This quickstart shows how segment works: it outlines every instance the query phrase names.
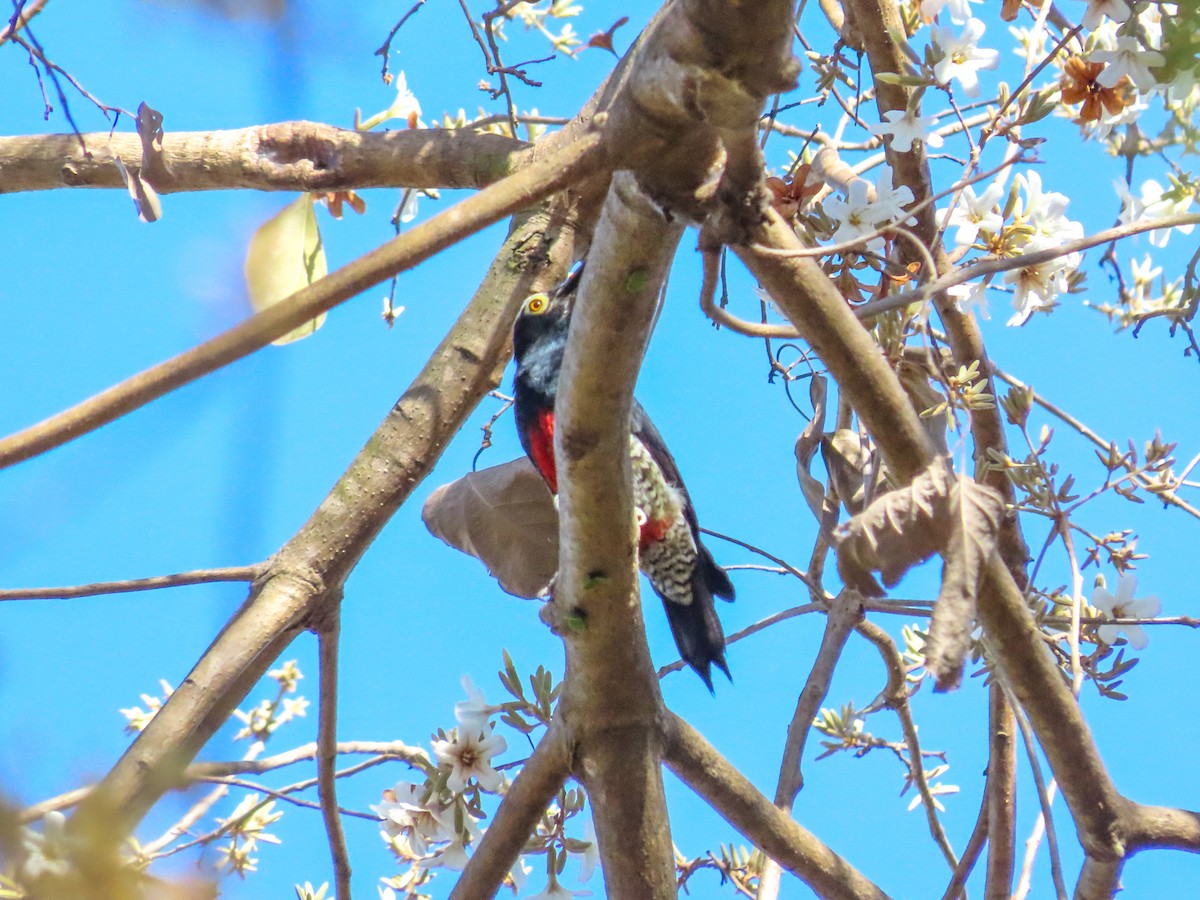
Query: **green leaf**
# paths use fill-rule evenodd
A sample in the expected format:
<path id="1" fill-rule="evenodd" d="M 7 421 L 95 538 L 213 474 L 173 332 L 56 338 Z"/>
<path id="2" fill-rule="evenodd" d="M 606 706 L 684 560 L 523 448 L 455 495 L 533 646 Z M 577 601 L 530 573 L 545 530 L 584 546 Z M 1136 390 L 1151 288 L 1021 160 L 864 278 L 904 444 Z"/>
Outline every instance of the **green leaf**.
<path id="1" fill-rule="evenodd" d="M 251 238 L 245 263 L 245 276 L 251 303 L 256 311 L 263 311 L 326 275 L 327 263 L 315 214 L 312 195 L 306 193 L 263 224 Z M 279 346 L 309 336 L 324 324 L 325 317 L 324 313 L 273 342 Z"/>

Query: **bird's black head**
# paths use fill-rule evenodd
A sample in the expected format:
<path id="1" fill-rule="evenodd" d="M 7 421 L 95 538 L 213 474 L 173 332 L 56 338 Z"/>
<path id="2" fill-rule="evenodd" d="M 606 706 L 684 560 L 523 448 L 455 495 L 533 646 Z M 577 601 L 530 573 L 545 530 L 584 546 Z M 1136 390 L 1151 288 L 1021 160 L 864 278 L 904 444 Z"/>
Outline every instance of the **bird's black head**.
<path id="1" fill-rule="evenodd" d="M 539 292 L 531 295 L 525 300 L 514 324 L 513 335 L 513 349 L 519 372 L 525 366 L 536 361 L 543 364 L 551 362 L 544 357 L 554 356 L 560 365 L 565 344 L 576 291 L 582 272 L 580 265 L 566 280 L 549 293 Z"/>

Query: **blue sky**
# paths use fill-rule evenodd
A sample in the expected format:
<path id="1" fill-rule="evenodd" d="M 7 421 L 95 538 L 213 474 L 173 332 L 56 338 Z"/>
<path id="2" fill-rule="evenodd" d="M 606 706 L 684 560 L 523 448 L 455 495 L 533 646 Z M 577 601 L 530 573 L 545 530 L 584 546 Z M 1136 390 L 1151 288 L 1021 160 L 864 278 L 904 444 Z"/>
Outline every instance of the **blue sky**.
<path id="1" fill-rule="evenodd" d="M 82 583 L 254 562 L 268 556 L 304 522 L 416 372 L 479 282 L 504 234 L 495 227 L 403 276 L 397 300 L 407 308 L 391 331 L 379 319 L 381 288 L 339 307 L 314 339 L 263 351 L 74 443 L 0 474 L 0 587 Z M 140 223 L 123 191 L 65 191 L 6 196 L 0 204 L 0 245 L 8 262 L 0 288 L 0 431 L 9 434 L 210 337 L 249 314 L 240 268 L 249 235 L 292 196 L 244 192 L 166 196 L 162 222 Z M 356 106 L 369 114 L 391 102 L 373 54 L 407 3 L 295 4 L 281 25 L 222 20 L 180 5 L 131 2 L 73 5 L 52 1 L 34 27 L 48 54 L 104 101 L 133 110 L 142 100 L 164 113 L 167 130 L 225 129 L 296 118 L 349 126 Z M 432 488 L 468 470 L 496 401 L 487 400 L 349 578 L 344 605 L 340 733 L 343 739 L 426 741 L 431 730 L 451 726 L 464 672 L 496 701 L 502 647 L 526 673 L 542 662 L 561 674 L 562 648 L 538 621 L 536 604 L 505 596 L 479 566 L 427 535 L 419 506 Z M 96 599 L 0 604 L 0 791 L 25 804 L 74 787 L 105 772 L 127 744 L 119 709 L 181 678 L 245 595 L 240 585 L 216 585 Z M 805 566 L 816 529 L 795 482 L 792 444 L 805 423 L 767 373 L 762 344 L 711 329 L 696 308 L 699 267 L 691 234 L 682 243 L 665 310 L 640 379 L 639 397 L 673 447 L 703 523 Z M 1196 361 L 1154 324 L 1135 341 L 1071 296 L 1055 314 L 1009 330 L 1001 296 L 983 329 L 994 360 L 1107 437 L 1141 443 L 1161 427 L 1185 462 L 1200 448 Z M 881 753 L 816 761 L 812 740 L 796 817 L 898 898 L 940 894 L 947 872 L 918 812 L 907 814 L 900 767 Z M 1136 800 L 1198 808 L 1200 789 L 1190 773 L 1200 728 L 1178 698 L 1193 682 L 1194 633 L 1161 626 L 1126 683 L 1129 702 L 1101 701 L 1089 685 L 1082 700 L 1115 781 Z M 789 621 L 730 650 L 735 685 L 718 684 L 715 700 L 689 672 L 666 679 L 665 698 L 771 795 L 787 723 L 821 637 L 823 621 L 813 615 Z M 501 110 L 479 90 L 480 56 L 453 4 L 430 4 L 404 26 L 391 67 L 405 70 L 429 120 L 459 108 Z M 986 706 L 979 678 L 952 695 L 919 694 L 914 706 L 925 747 L 947 750 L 960 794 L 946 798 L 946 828 L 960 849 L 976 814 L 986 742 Z M 1098 533 L 1134 527 L 1149 558 L 1139 566 L 1142 592 L 1160 595 L 1167 615 L 1194 614 L 1191 572 L 1195 523 L 1182 514 L 1103 498 L 1083 515 Z M 1043 181 L 1073 198 L 1069 214 L 1092 232 L 1113 223 L 1118 207 L 1110 185 L 1122 168 L 1063 123 L 1044 122 Z M 225 897 L 290 896 L 290 884 L 331 878 L 318 815 L 290 808 L 251 881 L 224 881 Z M 519 88 L 519 107 L 570 115 L 610 69 L 612 56 L 593 50 L 536 67 L 543 89 Z M 38 87 L 19 47 L 0 47 L 0 121 L 10 134 L 68 130 L 58 112 L 45 123 Z M 335 222 L 319 211 L 331 268 L 386 240 L 396 192 L 370 191 L 367 215 Z M 807 598 L 798 583 L 775 575 L 740 571 L 737 604 L 720 608 L 728 633 Z M 668 781 L 675 842 L 689 856 L 738 838 L 678 783 Z M 1200 863 L 1182 853 L 1154 853 L 1132 861 L 1124 875 L 1129 897 L 1160 897 L 1181 879 L 1200 877 Z M 826 705 L 870 702 L 885 680 L 874 650 L 852 638 Z M 374 896 L 374 881 L 395 871 L 371 823 L 348 822 L 358 896 Z M 1055 459 L 1089 487 L 1104 477 L 1087 444 L 1055 422 Z M 647 14 L 597 1 L 573 24 L 585 36 L 631 14 L 616 43 L 623 50 Z M 363 810 L 406 771 L 397 765 L 358 776 L 340 787 L 344 805 Z M 656 602 L 646 608 L 655 662 L 671 662 L 675 652 Z M 481 464 L 504 462 L 521 452 L 506 416 Z M 152 839 L 187 806 L 189 795 L 165 799 L 139 835 Z M 301 687 L 315 703 L 315 642 L 306 635 L 289 652 L 309 677 Z M 932 598 L 937 567 L 926 566 L 898 587 L 898 596 Z M 313 738 L 315 718 L 289 725 L 267 748 L 276 753 Z M 1069 880 L 1081 859 L 1062 803 L 1056 816 Z M 510 28 L 509 60 L 544 56 L 546 43 Z M 1018 843 L 1029 833 L 1037 806 L 1023 765 Z M 1178 234 L 1161 261 L 1179 273 L 1196 240 Z M 1087 298 L 1103 303 L 1113 291 L 1091 254 Z M 85 131 L 108 128 L 86 101 L 70 94 L 72 111 Z M 726 565 L 758 562 L 741 549 L 713 541 L 714 554 Z M 729 896 L 709 873 L 691 883 L 694 897 Z M 735 300 L 747 316 L 758 310 L 749 284 L 735 275 Z M 836 125 L 835 110 L 807 108 L 793 123 Z M 230 727 L 205 752 L 207 759 L 233 758 Z M 1049 586 L 1070 579 L 1061 554 L 1047 564 Z M 897 724 L 881 715 L 868 728 L 898 740 Z M 1033 897 L 1050 889 L 1043 849 Z M 1121 250 L 1121 260 L 1148 250 L 1145 240 Z M 306 776 L 297 768 L 269 782 L 279 785 Z M 786 145 L 773 139 L 771 162 L 782 162 Z M 879 617 L 896 637 L 905 619 Z M 190 861 L 169 864 L 165 872 L 192 872 Z M 784 896 L 809 895 L 792 881 Z"/>

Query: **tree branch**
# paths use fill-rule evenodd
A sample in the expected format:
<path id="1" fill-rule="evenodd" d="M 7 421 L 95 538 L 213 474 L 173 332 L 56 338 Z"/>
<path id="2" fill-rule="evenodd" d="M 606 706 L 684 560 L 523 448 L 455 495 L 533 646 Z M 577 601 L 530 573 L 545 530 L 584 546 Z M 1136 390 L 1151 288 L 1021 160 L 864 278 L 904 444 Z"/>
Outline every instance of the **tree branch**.
<path id="1" fill-rule="evenodd" d="M 775 212 L 767 210 L 767 220 L 747 246 L 735 247 L 737 253 L 818 353 L 872 435 L 894 475 L 907 482 L 934 458 L 934 449 L 897 378 L 872 339 L 859 324 L 836 289 L 810 259 L 789 260 L 756 252 L 754 245 L 798 250 L 799 239 Z M 1037 637 L 1038 631 L 1023 597 L 1002 562 L 994 558 L 985 570 L 980 589 L 979 618 L 1021 704 L 1027 709 L 1075 818 L 1086 850 L 1102 859 L 1123 853 L 1114 829 L 1128 802 L 1118 793 L 1101 760 L 1079 707 L 1064 685 L 1053 656 Z"/>
<path id="2" fill-rule="evenodd" d="M 575 222 L 586 223 L 589 217 L 568 196 L 546 210 L 523 216 L 509 235 L 479 291 L 422 370 L 337 484 L 301 530 L 272 559 L 269 571 L 188 676 L 68 824 L 80 833 L 101 834 L 117 844 L 162 794 L 177 783 L 186 766 L 288 644 L 324 605 L 337 602 L 341 584 L 391 515 L 435 465 L 441 453 L 483 396 L 497 385 L 508 351 L 511 323 L 520 302 L 533 291 L 548 289 L 562 278 L 576 252 Z"/>
<path id="3" fill-rule="evenodd" d="M 318 779 L 318 797 L 330 849 L 334 874 L 335 896 L 341 900 L 351 900 L 351 868 L 348 849 L 338 804 L 336 780 L 337 746 L 338 662 L 340 634 L 340 606 L 331 603 L 317 629 L 319 661 L 318 753 L 317 759 Z"/>
<path id="4" fill-rule="evenodd" d="M 26 25 L 30 20 L 44 10 L 48 0 L 30 0 L 16 12 L 6 25 L 0 29 L 0 45 L 4 44 Z"/>
<path id="5" fill-rule="evenodd" d="M 218 336 L 11 437 L 0 440 L 0 469 L 25 460 L 98 428 L 183 385 L 243 357 L 376 284 L 414 266 L 465 237 L 597 171 L 604 162 L 600 136 L 589 132 L 560 150 L 472 196 Z"/>
<path id="6" fill-rule="evenodd" d="M 814 720 L 827 695 L 836 667 L 848 638 L 862 618 L 861 598 L 854 591 L 844 591 L 830 604 L 821 645 L 808 677 L 798 699 L 792 720 L 789 724 L 774 802 L 781 810 L 790 811 L 804 782 L 801 766 L 804 748 Z"/>
<path id="7" fill-rule="evenodd" d="M 802 768 L 803 754 L 815 718 L 828 692 L 833 676 L 849 635 L 863 617 L 862 599 L 855 591 L 847 590 L 830 602 L 826 609 L 826 621 L 820 649 L 798 698 L 793 716 L 788 726 L 773 803 L 781 810 L 790 813 L 804 781 Z M 757 900 L 772 900 L 778 895 L 780 870 L 777 863 L 769 859 L 760 877 Z M 705 254 L 714 258 L 716 254 Z"/>
<path id="8" fill-rule="evenodd" d="M 766 798 L 727 760 L 684 720 L 669 713 L 665 762 L 671 771 L 702 797 L 729 823 L 785 869 L 806 883 L 821 897 L 848 900 L 863 898 L 880 900 L 888 896 L 853 867 Z"/>
<path id="9" fill-rule="evenodd" d="M 408 129 L 380 132 L 361 132 L 308 121 L 290 121 L 230 130 L 164 133 L 161 159 L 151 183 L 158 194 L 231 189 L 316 192 L 383 187 L 436 188 L 481 188 L 518 171 L 534 158 L 533 148 L 524 142 L 467 127 L 456 129 Z M 137 133 L 102 133 L 82 134 L 86 152 L 75 134 L 0 136 L 0 194 L 68 188 L 126 188 L 117 164 L 119 158 L 131 173 L 140 170 L 144 147 Z"/>
<path id="10" fill-rule="evenodd" d="M 661 773 L 661 723 L 664 710 L 646 642 L 640 608 L 629 439 L 633 388 L 654 318 L 660 289 L 683 229 L 641 194 L 631 174 L 614 177 L 576 300 L 556 407 L 555 446 L 559 476 L 560 558 L 552 606 L 546 608 L 566 646 L 565 686 L 559 712 L 573 748 L 573 771 L 590 795 L 608 895 L 663 900 L 676 895 L 674 860 Z M 568 618 L 584 623 L 575 629 L 565 623 Z"/>
<path id="11" fill-rule="evenodd" d="M 260 563 L 250 566 L 232 567 L 190 571 L 176 574 L 113 582 L 102 582 L 74 586 L 35 588 L 0 589 L 0 601 L 70 599 L 120 593 L 144 591 L 199 584 L 237 582 L 252 582 L 266 570 L 266 564 Z"/>
<path id="12" fill-rule="evenodd" d="M 994 680 L 989 687 L 989 751 L 985 789 L 987 800 L 987 838 L 989 846 L 985 896 L 988 900 L 1007 900 L 1011 895 L 1015 861 L 1016 773 L 1016 756 L 1015 739 L 1016 721 L 1012 707 L 999 683 Z"/>

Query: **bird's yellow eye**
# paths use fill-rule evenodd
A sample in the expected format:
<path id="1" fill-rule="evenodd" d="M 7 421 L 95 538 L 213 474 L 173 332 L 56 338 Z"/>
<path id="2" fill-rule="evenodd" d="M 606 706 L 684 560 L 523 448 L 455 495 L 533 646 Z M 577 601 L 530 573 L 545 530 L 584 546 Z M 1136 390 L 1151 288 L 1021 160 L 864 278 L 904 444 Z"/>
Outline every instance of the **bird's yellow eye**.
<path id="1" fill-rule="evenodd" d="M 542 313 L 549 307 L 549 298 L 546 293 L 539 292 L 531 295 L 525 302 L 525 311 L 530 314 L 537 315 Z"/>

